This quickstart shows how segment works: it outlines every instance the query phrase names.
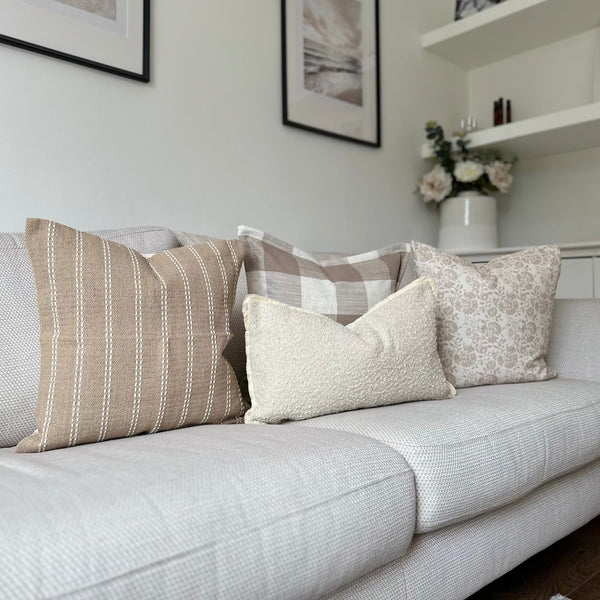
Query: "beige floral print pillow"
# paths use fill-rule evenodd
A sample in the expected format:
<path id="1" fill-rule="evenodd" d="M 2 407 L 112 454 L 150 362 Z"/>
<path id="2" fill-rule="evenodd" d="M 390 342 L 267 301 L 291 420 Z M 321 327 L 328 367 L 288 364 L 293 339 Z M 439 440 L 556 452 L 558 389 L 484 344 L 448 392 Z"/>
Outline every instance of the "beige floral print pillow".
<path id="1" fill-rule="evenodd" d="M 437 319 L 438 349 L 447 379 L 457 388 L 489 384 L 512 383 L 552 379 L 556 374 L 546 363 L 554 298 L 560 271 L 560 252 L 557 246 L 542 246 L 497 258 L 480 267 L 475 266 L 467 260 L 444 252 L 425 244 L 411 242 L 415 267 L 419 277 L 430 277 L 436 281 L 438 290 L 438 315 Z"/>

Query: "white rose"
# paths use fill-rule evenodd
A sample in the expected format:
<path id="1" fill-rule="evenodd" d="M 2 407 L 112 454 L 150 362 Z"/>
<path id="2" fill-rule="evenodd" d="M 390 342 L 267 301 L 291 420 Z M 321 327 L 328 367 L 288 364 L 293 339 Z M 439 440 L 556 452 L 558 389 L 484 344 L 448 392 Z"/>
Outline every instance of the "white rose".
<path id="1" fill-rule="evenodd" d="M 505 163 L 501 161 L 494 161 L 485 167 L 486 174 L 487 174 L 490 181 L 500 192 L 505 194 L 509 191 L 513 181 L 513 177 L 510 172 L 512 165 L 511 163 Z"/>
<path id="2" fill-rule="evenodd" d="M 449 195 L 452 189 L 452 177 L 441 165 L 437 165 L 418 182 L 419 190 L 425 202 L 429 202 L 434 201 L 439 203 Z"/>
<path id="3" fill-rule="evenodd" d="M 457 162 L 455 165 L 454 175 L 457 181 L 466 183 L 475 181 L 483 175 L 484 171 L 483 165 L 477 162 L 469 160 Z"/>

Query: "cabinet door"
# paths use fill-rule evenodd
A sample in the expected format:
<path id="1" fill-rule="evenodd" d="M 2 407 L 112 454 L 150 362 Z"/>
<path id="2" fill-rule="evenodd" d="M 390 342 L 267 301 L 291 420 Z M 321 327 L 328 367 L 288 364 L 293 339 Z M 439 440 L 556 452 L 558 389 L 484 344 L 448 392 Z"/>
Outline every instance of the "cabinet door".
<path id="1" fill-rule="evenodd" d="M 557 298 L 594 298 L 594 259 L 590 257 L 588 258 L 563 258 L 561 264 L 561 273 L 556 294 Z"/>
<path id="2" fill-rule="evenodd" d="M 597 256 L 593 259 L 594 263 L 594 298 L 600 298 L 600 256 Z"/>

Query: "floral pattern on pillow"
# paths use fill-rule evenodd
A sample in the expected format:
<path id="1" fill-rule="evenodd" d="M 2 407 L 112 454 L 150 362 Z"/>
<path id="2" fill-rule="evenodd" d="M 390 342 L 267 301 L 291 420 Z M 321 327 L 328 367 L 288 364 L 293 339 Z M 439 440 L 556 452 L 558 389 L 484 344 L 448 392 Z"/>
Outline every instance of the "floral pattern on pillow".
<path id="1" fill-rule="evenodd" d="M 557 246 L 542 246 L 497 258 L 478 268 L 467 260 L 420 243 L 413 242 L 412 247 L 415 267 L 419 277 L 432 277 L 438 284 L 438 348 L 447 379 L 456 387 L 545 380 L 555 377 L 556 373 L 547 366 L 545 359 L 549 344 L 551 320 L 556 287 L 560 273 L 560 252 Z"/>

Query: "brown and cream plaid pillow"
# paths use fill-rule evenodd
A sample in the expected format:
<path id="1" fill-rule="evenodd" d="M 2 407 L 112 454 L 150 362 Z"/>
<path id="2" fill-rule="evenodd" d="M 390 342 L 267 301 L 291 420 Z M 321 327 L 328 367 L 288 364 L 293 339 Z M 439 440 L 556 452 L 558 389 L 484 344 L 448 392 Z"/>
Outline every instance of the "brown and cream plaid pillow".
<path id="1" fill-rule="evenodd" d="M 389 295 L 395 292 L 405 267 L 408 250 L 408 244 L 398 244 L 374 251 L 352 256 L 330 253 L 311 253 L 304 251 L 261 231 L 245 226 L 239 226 L 238 235 L 246 244 L 245 266 L 249 293 L 269 297 L 294 306 L 323 314 L 345 325 L 352 322 Z"/>
<path id="2" fill-rule="evenodd" d="M 137 252 L 122 245 L 47 220 L 29 219 L 26 228 L 26 243 L 34 271 L 40 318 L 41 370 L 36 416 L 37 430 L 17 445 L 18 452 L 34 452 L 206 423 L 236 422 L 244 411 L 235 375 L 222 353 L 231 338 L 230 317 L 243 251 L 240 241 L 217 240 L 158 253 L 147 259 Z"/>

